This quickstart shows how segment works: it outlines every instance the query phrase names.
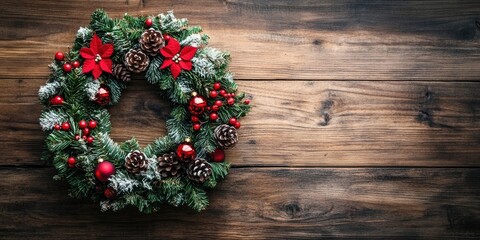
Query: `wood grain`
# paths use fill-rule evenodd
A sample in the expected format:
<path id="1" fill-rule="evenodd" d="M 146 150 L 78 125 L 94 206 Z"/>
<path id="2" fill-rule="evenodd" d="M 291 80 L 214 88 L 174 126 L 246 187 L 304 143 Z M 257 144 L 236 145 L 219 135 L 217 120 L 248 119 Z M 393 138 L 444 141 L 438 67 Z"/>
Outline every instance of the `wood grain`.
<path id="1" fill-rule="evenodd" d="M 480 83 L 472 82 L 445 83 L 439 82 L 397 82 L 331 81 L 325 82 L 303 81 L 239 81 L 239 88 L 253 97 L 253 109 L 250 115 L 242 120 L 242 127 L 239 132 L 240 141 L 236 148 L 227 151 L 227 157 L 237 166 L 479 166 L 480 142 L 480 91 Z M 41 152 L 43 137 L 38 124 L 38 117 L 41 107 L 37 101 L 36 93 L 43 80 L 2 80 L 0 84 L 0 112 L 6 113 L 0 116 L 0 130 L 4 133 L 0 141 L 0 150 L 3 154 L 1 165 L 41 165 L 36 156 Z M 165 135 L 164 119 L 169 115 L 169 107 L 144 80 L 136 79 L 122 97 L 120 104 L 111 109 L 113 129 L 112 137 L 117 141 L 124 141 L 135 135 L 143 146 L 157 137 Z"/>
<path id="2" fill-rule="evenodd" d="M 410 168 L 398 169 L 383 168 L 367 169 L 335 169 L 280 169 L 276 168 L 260 169 L 234 169 L 225 182 L 209 193 L 211 204 L 205 212 L 197 214 L 187 209 L 175 209 L 167 207 L 158 213 L 149 215 L 141 214 L 132 209 L 114 213 L 100 213 L 93 203 L 71 199 L 66 195 L 65 186 L 50 179 L 54 172 L 48 168 L 1 168 L 0 172 L 3 177 L 0 187 L 5 194 L 0 194 L 0 238 L 5 239 L 70 239 L 90 239 L 95 238 L 108 239 L 176 239 L 181 238 L 232 239 L 247 238 L 252 239 L 279 238 L 318 239 L 324 237 L 383 239 L 387 238 L 410 239 L 439 239 L 480 238 L 480 183 L 480 169 L 414 169 Z"/>
<path id="3" fill-rule="evenodd" d="M 64 1 L 38 0 L 3 0 L 0 9 L 0 78 L 44 78 L 48 73 L 46 66 L 56 51 L 67 49 L 72 44 L 77 28 L 88 24 L 90 13 L 96 8 L 104 8 L 113 17 L 121 17 L 126 11 L 133 15 L 151 15 L 174 9 L 179 17 L 188 17 L 192 24 L 202 25 L 211 38 L 212 46 L 231 51 L 233 58 L 232 68 L 238 79 L 253 79 L 356 80 L 478 80 L 480 73 L 479 28 L 480 2 L 475 0 L 457 2 L 453 1 L 364 1 L 266 1 L 244 0 L 174 1 L 114 0 L 87 2 L 78 0 Z"/>

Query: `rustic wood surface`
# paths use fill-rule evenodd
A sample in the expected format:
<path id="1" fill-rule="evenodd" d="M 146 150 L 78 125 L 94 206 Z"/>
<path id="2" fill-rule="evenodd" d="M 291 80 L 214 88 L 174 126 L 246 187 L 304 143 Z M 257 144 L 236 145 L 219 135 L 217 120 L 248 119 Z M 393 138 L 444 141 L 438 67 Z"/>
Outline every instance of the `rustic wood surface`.
<path id="1" fill-rule="evenodd" d="M 321 238 L 438 239 L 480 238 L 480 1 L 275 1 L 271 0 L 183 1 L 111 0 L 95 1 L 77 0 L 65 1 L 3 0 L 0 4 L 0 150 L 0 172 L 3 177 L 0 183 L 0 239 L 86 239 L 115 237 L 119 239 L 198 238 L 253 239 L 276 238 L 317 239 Z M 65 184 L 53 181 L 54 170 L 38 160 L 44 136 L 39 127 L 38 118 L 41 108 L 36 95 L 49 73 L 47 66 L 55 52 L 69 47 L 79 26 L 88 25 L 90 12 L 99 7 L 106 9 L 112 17 L 121 17 L 125 11 L 132 15 L 151 15 L 173 9 L 178 17 L 188 17 L 192 25 L 201 25 L 211 37 L 212 46 L 229 50 L 233 57 L 232 67 L 241 90 L 252 96 L 254 107 L 251 113 L 242 123 L 239 145 L 226 153 L 234 167 L 231 174 L 218 188 L 210 191 L 211 205 L 205 212 L 197 214 L 185 208 L 177 209 L 166 207 L 159 213 L 150 215 L 140 214 L 131 209 L 116 213 L 100 213 L 93 203 L 68 198 Z M 114 139 L 120 141 L 136 136 L 143 145 L 164 134 L 165 119 L 171 108 L 139 77 L 134 80 L 118 106 L 111 109 Z"/>

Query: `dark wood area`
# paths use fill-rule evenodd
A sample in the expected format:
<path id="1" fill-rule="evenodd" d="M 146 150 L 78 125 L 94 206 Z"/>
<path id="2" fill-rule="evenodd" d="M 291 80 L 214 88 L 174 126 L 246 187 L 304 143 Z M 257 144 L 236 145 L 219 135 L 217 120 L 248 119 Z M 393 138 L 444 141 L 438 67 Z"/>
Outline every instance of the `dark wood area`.
<path id="1" fill-rule="evenodd" d="M 302 239 L 337 238 L 368 239 L 441 239 L 480 238 L 480 40 L 480 1 L 312 1 L 264 0 L 191 1 L 105 0 L 99 1 L 3 0 L 0 4 L 0 151 L 0 190 L 0 239 L 89 239 L 100 238 L 137 239 L 214 238 L 233 239 L 297 238 Z M 49 72 L 47 67 L 56 51 L 70 47 L 78 27 L 88 24 L 91 12 L 97 8 L 104 8 L 113 17 L 120 17 L 126 12 L 132 15 L 152 15 L 174 9 L 177 16 L 188 18 L 192 25 L 200 25 L 211 37 L 211 46 L 231 51 L 233 59 L 231 68 L 242 91 L 252 96 L 254 109 L 242 122 L 239 145 L 226 153 L 233 166 L 231 173 L 219 187 L 209 192 L 211 203 L 207 210 L 199 214 L 185 208 L 165 207 L 161 212 L 148 215 L 129 209 L 115 213 L 101 213 L 95 204 L 68 198 L 65 183 L 52 181 L 54 170 L 39 161 L 44 136 L 37 121 L 41 108 L 37 96 L 38 88 L 45 82 Z M 134 80 L 118 105 L 111 109 L 114 140 L 123 141 L 135 135 L 143 146 L 164 133 L 165 120 L 170 108 L 141 77 Z"/>

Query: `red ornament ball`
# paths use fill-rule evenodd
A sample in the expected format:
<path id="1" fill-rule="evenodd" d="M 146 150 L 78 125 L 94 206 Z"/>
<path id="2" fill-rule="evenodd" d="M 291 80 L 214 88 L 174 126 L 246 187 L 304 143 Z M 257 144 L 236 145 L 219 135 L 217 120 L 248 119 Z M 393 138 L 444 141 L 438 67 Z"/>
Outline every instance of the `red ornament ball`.
<path id="1" fill-rule="evenodd" d="M 237 119 L 232 117 L 232 118 L 229 119 L 229 124 L 231 125 L 235 125 L 237 121 Z"/>
<path id="2" fill-rule="evenodd" d="M 250 103 L 250 99 L 245 99 L 244 103 L 247 105 L 251 104 Z"/>
<path id="3" fill-rule="evenodd" d="M 145 20 L 145 25 L 148 29 L 149 28 L 153 25 L 153 20 L 150 18 L 149 18 Z"/>
<path id="4" fill-rule="evenodd" d="M 201 129 L 201 125 L 197 123 L 193 125 L 193 128 L 195 131 L 199 131 Z"/>
<path id="5" fill-rule="evenodd" d="M 189 162 L 195 159 L 196 155 L 196 151 L 192 144 L 188 142 L 184 142 L 177 147 L 176 152 L 177 157 L 181 159 L 184 162 Z"/>
<path id="6" fill-rule="evenodd" d="M 210 117 L 210 120 L 214 121 L 218 119 L 218 114 L 216 113 L 211 113 L 209 117 Z"/>
<path id="7" fill-rule="evenodd" d="M 238 129 L 241 127 L 241 126 L 240 122 L 237 121 L 234 125 L 235 128 Z"/>
<path id="8" fill-rule="evenodd" d="M 74 61 L 72 64 L 73 67 L 76 68 L 80 67 L 80 63 L 77 59 L 77 61 Z"/>
<path id="9" fill-rule="evenodd" d="M 221 91 L 219 92 L 222 97 L 225 97 L 226 95 L 226 91 L 222 89 L 223 90 L 219 90 Z"/>
<path id="10" fill-rule="evenodd" d="M 233 105 L 235 103 L 235 99 L 231 97 L 227 99 L 227 104 L 229 105 Z"/>
<path id="11" fill-rule="evenodd" d="M 90 129 L 88 128 L 83 128 L 82 131 L 83 136 L 84 135 L 88 135 L 90 133 Z"/>
<path id="12" fill-rule="evenodd" d="M 116 194 L 115 190 L 111 187 L 109 187 L 104 190 L 104 195 L 107 199 L 111 199 L 115 198 Z"/>
<path id="13" fill-rule="evenodd" d="M 72 68 L 72 65 L 68 64 L 70 63 L 65 63 L 63 66 L 64 73 L 65 72 L 71 72 Z"/>
<path id="14" fill-rule="evenodd" d="M 216 100 L 214 104 L 215 105 L 219 107 L 220 107 L 224 104 L 223 103 L 221 100 Z"/>
<path id="15" fill-rule="evenodd" d="M 197 95 L 192 97 L 189 102 L 189 106 L 188 108 L 191 114 L 198 115 L 202 114 L 205 110 L 207 106 L 207 102 L 205 98 L 201 96 Z"/>
<path id="16" fill-rule="evenodd" d="M 216 98 L 218 96 L 218 92 L 214 90 L 212 90 L 211 92 L 210 90 L 209 96 L 212 98 Z"/>
<path id="17" fill-rule="evenodd" d="M 116 173 L 116 169 L 114 165 L 111 162 L 107 161 L 103 161 L 97 165 L 94 173 L 97 180 L 101 181 L 102 182 L 107 182 L 110 177 Z"/>
<path id="18" fill-rule="evenodd" d="M 87 126 L 87 122 L 84 120 L 80 120 L 78 124 L 79 128 L 82 129 L 86 128 Z"/>
<path id="19" fill-rule="evenodd" d="M 70 165 L 74 165 L 76 163 L 76 159 L 74 157 L 70 157 L 67 159 L 67 163 Z"/>
<path id="20" fill-rule="evenodd" d="M 198 123 L 199 121 L 199 120 L 198 116 L 191 116 L 191 121 L 194 123 Z"/>
<path id="21" fill-rule="evenodd" d="M 70 124 L 67 122 L 63 122 L 61 126 L 62 130 L 66 131 L 70 130 Z"/>
<path id="22" fill-rule="evenodd" d="M 88 136 L 86 139 L 86 142 L 89 144 L 93 143 L 94 139 L 92 136 Z"/>
<path id="23" fill-rule="evenodd" d="M 223 149 L 219 148 L 218 148 L 213 152 L 212 152 L 210 156 L 211 156 L 212 160 L 215 162 L 223 162 L 225 159 L 225 153 Z"/>
<path id="24" fill-rule="evenodd" d="M 211 110 L 215 112 L 219 111 L 219 106 L 217 105 L 213 105 L 211 108 Z"/>
<path id="25" fill-rule="evenodd" d="M 61 126 L 59 124 L 55 124 L 54 127 L 54 129 L 58 131 L 59 130 L 61 130 Z"/>
<path id="26" fill-rule="evenodd" d="M 215 83 L 214 83 L 213 87 L 215 90 L 219 90 L 221 88 L 221 84 L 217 82 Z"/>
<path id="27" fill-rule="evenodd" d="M 93 120 L 90 120 L 88 123 L 88 127 L 91 129 L 95 129 L 97 126 L 97 122 Z"/>
<path id="28" fill-rule="evenodd" d="M 55 96 L 50 99 L 50 103 L 53 105 L 62 105 L 64 101 L 64 100 L 61 96 L 57 95 Z"/>
<path id="29" fill-rule="evenodd" d="M 110 89 L 105 85 L 101 85 L 99 89 L 97 91 L 95 98 L 95 100 L 99 105 L 104 106 L 109 104 L 110 102 Z"/>
<path id="30" fill-rule="evenodd" d="M 63 61 L 64 59 L 64 54 L 61 52 L 57 52 L 55 55 L 55 60 L 59 61 Z"/>

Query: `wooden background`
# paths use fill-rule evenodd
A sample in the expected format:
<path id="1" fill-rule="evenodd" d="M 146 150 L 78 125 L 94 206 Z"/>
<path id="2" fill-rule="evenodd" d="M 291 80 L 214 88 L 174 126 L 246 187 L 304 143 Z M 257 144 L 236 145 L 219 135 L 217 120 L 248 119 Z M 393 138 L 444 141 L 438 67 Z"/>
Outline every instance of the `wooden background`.
<path id="1" fill-rule="evenodd" d="M 53 239 L 242 238 L 368 238 L 446 238 L 480 238 L 480 1 L 370 1 L 210 0 L 206 1 L 168 0 L 164 1 L 114 0 L 89 1 L 3 0 L 0 4 L 0 176 L 0 239 Z M 239 144 L 227 154 L 234 167 L 225 182 L 209 193 L 211 203 L 207 211 L 197 214 L 185 208 L 178 209 L 167 207 L 157 214 L 144 215 L 131 208 L 115 213 L 100 213 L 96 205 L 86 201 L 73 200 L 66 195 L 66 184 L 52 181 L 54 170 L 39 161 L 43 137 L 37 120 L 41 109 L 36 93 L 49 73 L 47 66 L 57 50 L 65 51 L 71 44 L 77 28 L 88 24 L 90 13 L 98 7 L 106 9 L 112 17 L 121 17 L 125 11 L 133 15 L 151 15 L 174 9 L 178 17 L 187 17 L 193 25 L 201 25 L 210 36 L 212 46 L 230 51 L 233 57 L 232 68 L 241 89 L 251 95 L 255 106 L 249 116 L 243 120 Z M 111 110 L 115 140 L 121 141 L 136 135 L 143 145 L 163 134 L 168 108 L 142 79 L 133 82 L 119 105 Z"/>

